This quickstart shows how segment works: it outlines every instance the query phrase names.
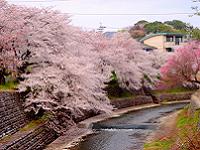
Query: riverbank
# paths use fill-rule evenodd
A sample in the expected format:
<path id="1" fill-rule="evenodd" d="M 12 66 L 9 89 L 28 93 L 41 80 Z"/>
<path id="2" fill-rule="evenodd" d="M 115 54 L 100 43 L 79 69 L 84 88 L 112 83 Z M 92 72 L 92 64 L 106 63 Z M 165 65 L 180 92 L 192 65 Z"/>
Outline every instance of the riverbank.
<path id="1" fill-rule="evenodd" d="M 159 128 L 149 136 L 146 143 L 144 147 L 144 150 L 169 150 L 169 148 L 173 140 L 171 140 L 171 137 L 175 136 L 176 130 L 176 125 L 178 116 L 181 112 L 182 111 L 179 111 L 175 112 L 170 114 L 170 115 L 163 117 L 159 120 L 160 124 Z"/>
<path id="2" fill-rule="evenodd" d="M 93 117 L 88 119 L 81 122 L 76 126 L 75 126 L 69 130 L 69 135 L 67 132 L 66 136 L 62 136 L 60 137 L 55 141 L 49 145 L 48 146 L 46 149 L 49 150 L 61 150 L 69 148 L 71 146 L 73 146 L 79 142 L 83 139 L 83 137 L 87 136 L 87 135 L 92 133 L 91 127 L 92 123 L 95 123 L 101 121 L 106 120 L 110 118 L 117 117 L 123 114 L 125 114 L 129 112 L 136 111 L 149 108 L 158 107 L 164 104 L 147 104 L 148 105 L 137 106 L 125 108 L 117 110 L 110 114 L 104 114 Z M 175 104 L 184 102 L 176 101 L 178 102 L 166 102 L 165 104 Z M 183 101 L 186 102 L 190 102 L 188 101 Z"/>
<path id="3" fill-rule="evenodd" d="M 144 146 L 144 150 L 180 150 L 185 149 L 196 150 L 200 149 L 200 147 L 199 142 L 200 144 L 199 135 L 200 135 L 199 128 L 197 127 L 199 120 L 200 111 L 198 110 L 193 113 L 189 112 L 191 111 L 189 107 L 188 107 L 176 113 L 173 113 L 165 118 L 162 119 L 162 122 L 160 128 L 153 134 L 151 136 L 148 141 Z"/>

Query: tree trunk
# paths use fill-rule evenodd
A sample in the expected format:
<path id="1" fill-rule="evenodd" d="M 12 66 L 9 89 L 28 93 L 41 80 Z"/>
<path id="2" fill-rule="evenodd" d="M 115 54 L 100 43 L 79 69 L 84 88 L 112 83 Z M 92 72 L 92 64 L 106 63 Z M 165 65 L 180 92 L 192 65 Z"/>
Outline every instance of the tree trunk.
<path id="1" fill-rule="evenodd" d="M 158 104 L 159 104 L 159 101 L 156 96 L 152 94 L 151 89 L 148 88 L 144 86 L 142 86 L 143 92 L 144 92 L 146 96 L 150 96 L 152 98 L 153 102 L 153 103 Z"/>
<path id="2" fill-rule="evenodd" d="M 3 72 L 0 71 L 0 85 L 4 85 L 5 83 L 5 78 Z"/>

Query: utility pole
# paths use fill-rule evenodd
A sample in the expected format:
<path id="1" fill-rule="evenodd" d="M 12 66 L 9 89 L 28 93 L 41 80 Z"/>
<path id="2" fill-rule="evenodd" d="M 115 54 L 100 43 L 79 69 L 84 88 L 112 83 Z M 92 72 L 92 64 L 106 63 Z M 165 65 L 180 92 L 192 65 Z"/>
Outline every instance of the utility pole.
<path id="1" fill-rule="evenodd" d="M 98 29 L 97 28 L 97 32 L 101 32 L 102 33 L 106 27 L 102 25 L 101 21 L 100 24 L 100 25 Z"/>

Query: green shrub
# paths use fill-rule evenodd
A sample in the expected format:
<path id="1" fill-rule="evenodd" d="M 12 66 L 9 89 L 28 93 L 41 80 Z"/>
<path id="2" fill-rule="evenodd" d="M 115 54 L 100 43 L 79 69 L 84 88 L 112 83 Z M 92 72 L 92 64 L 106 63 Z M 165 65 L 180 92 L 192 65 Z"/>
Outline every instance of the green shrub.
<path id="1" fill-rule="evenodd" d="M 107 92 L 109 98 L 111 99 L 122 98 L 127 97 L 131 97 L 136 96 L 133 93 L 127 90 L 120 87 L 116 73 L 113 70 L 112 72 L 112 76 L 110 77 L 110 81 L 107 83 L 105 83 L 106 85 L 105 91 Z"/>

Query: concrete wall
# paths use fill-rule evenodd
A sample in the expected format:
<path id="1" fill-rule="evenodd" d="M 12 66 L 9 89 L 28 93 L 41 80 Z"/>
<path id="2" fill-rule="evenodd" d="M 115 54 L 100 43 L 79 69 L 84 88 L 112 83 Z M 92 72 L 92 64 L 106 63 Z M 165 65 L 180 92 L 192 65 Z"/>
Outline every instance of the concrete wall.
<path id="1" fill-rule="evenodd" d="M 0 138 L 1 138 L 6 135 L 9 134 L 15 133 L 20 128 L 24 126 L 27 122 L 28 121 L 23 110 L 22 102 L 20 101 L 20 97 L 19 93 L 13 92 L 0 92 Z"/>
<path id="2" fill-rule="evenodd" d="M 175 35 L 174 37 L 174 41 L 172 42 L 167 42 L 166 40 L 166 36 L 164 35 L 160 35 L 152 37 L 151 38 L 144 40 L 144 44 L 154 47 L 155 47 L 160 50 L 166 51 L 166 48 L 174 48 L 178 47 L 183 46 L 188 43 L 184 42 L 180 42 L 179 45 L 176 45 L 175 42 Z M 183 40 L 185 40 L 184 38 Z"/>

